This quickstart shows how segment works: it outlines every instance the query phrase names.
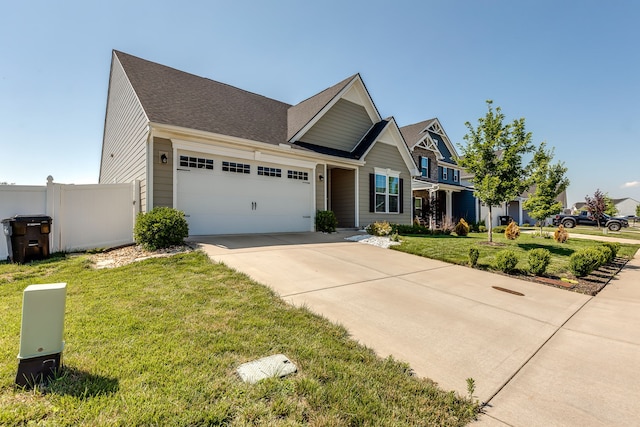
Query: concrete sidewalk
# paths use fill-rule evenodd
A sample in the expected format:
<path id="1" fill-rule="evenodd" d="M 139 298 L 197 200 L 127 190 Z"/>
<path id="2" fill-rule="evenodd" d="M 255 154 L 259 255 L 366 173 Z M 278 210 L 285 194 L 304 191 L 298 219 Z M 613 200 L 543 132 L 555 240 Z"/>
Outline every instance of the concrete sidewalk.
<path id="1" fill-rule="evenodd" d="M 640 421 L 640 297 L 640 251 L 605 288 L 568 321 L 492 400 L 477 425 L 491 426 L 608 426 L 638 425 Z"/>
<path id="2" fill-rule="evenodd" d="M 466 378 L 474 378 L 476 385 L 476 398 L 489 404 L 477 424 L 502 426 L 561 425 L 622 425 L 640 419 L 640 405 L 637 401 L 640 379 L 640 259 L 636 258 L 596 298 L 521 280 L 345 240 L 346 234 L 301 233 L 257 236 L 219 236 L 195 238 L 214 261 L 222 262 L 271 287 L 286 301 L 309 309 L 345 326 L 356 340 L 372 348 L 382 357 L 390 355 L 409 363 L 418 375 L 433 379 L 443 388 L 467 395 Z"/>

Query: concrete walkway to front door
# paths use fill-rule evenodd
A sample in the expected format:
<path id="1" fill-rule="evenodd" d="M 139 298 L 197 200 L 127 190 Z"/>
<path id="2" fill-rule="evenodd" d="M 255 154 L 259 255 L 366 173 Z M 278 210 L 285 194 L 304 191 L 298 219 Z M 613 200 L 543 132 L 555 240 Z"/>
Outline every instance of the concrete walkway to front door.
<path id="1" fill-rule="evenodd" d="M 581 309 L 592 301 L 591 297 L 505 276 L 441 262 L 345 240 L 346 234 L 301 233 L 272 235 L 192 237 L 214 261 L 223 263 L 274 289 L 283 299 L 297 306 L 304 306 L 347 328 L 355 340 L 375 350 L 382 358 L 390 355 L 411 365 L 417 375 L 433 379 L 443 388 L 467 394 L 466 378 L 473 378 L 476 385 L 475 398 L 489 403 L 487 414 L 481 417 L 480 423 L 488 425 L 578 425 L 593 425 L 592 412 L 598 409 L 590 398 L 583 406 L 571 400 L 564 406 L 568 390 L 559 386 L 575 372 L 583 372 L 588 363 L 611 378 L 615 385 L 592 391 L 594 397 L 606 391 L 606 403 L 617 398 L 624 406 L 610 409 L 608 421 L 635 415 L 627 420 L 640 419 L 640 411 L 636 399 L 640 382 L 640 373 L 630 368 L 621 375 L 613 375 L 611 369 L 640 360 L 637 332 L 622 335 L 627 342 L 616 341 L 619 334 L 606 319 L 614 317 L 623 296 L 591 305 L 600 319 L 582 315 Z M 578 338 L 579 331 L 568 330 L 567 325 L 591 325 L 607 337 L 607 345 L 593 347 L 600 340 L 597 332 Z M 638 323 L 632 312 L 634 303 L 623 303 L 624 319 Z M 603 384 L 591 378 L 582 384 L 575 379 L 582 392 L 593 384 Z M 558 354 L 550 354 L 546 347 L 555 342 Z M 616 351 L 611 366 L 607 362 L 613 345 Z M 622 386 L 628 386 L 630 395 L 621 395 Z M 561 414 L 551 410 L 556 407 L 562 408 Z M 599 378 L 596 370 L 590 373 Z"/>

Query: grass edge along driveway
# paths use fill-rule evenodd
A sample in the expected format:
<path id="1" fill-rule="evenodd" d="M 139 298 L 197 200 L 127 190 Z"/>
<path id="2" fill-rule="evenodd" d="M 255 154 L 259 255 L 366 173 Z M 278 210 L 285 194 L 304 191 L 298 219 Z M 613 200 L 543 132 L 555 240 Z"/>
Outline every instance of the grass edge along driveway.
<path id="1" fill-rule="evenodd" d="M 271 290 L 220 264 L 213 264 L 202 252 L 195 252 L 166 258 L 152 259 L 113 269 L 93 270 L 88 256 L 61 257 L 25 265 L 0 264 L 0 425 L 211 425 L 314 425 L 331 426 L 354 425 L 422 425 L 453 426 L 464 425 L 476 417 L 477 405 L 470 400 L 440 389 L 431 380 L 412 377 L 409 365 L 388 358 L 384 360 L 350 338 L 346 330 L 306 310 L 290 306 L 277 297 Z M 68 282 L 65 322 L 64 373 L 43 391 L 26 391 L 14 387 L 19 342 L 22 292 L 28 284 Z M 283 379 L 268 379 L 253 385 L 244 384 L 234 372 L 239 364 L 275 353 L 284 353 L 298 366 L 298 373 Z"/>
<path id="2" fill-rule="evenodd" d="M 547 269 L 547 275 L 562 277 L 575 277 L 569 272 L 568 263 L 570 255 L 578 249 L 602 244 L 601 242 L 570 237 L 566 243 L 557 243 L 551 238 L 545 238 L 523 233 L 515 240 L 507 240 L 502 233 L 495 233 L 492 238 L 497 245 L 486 245 L 487 238 L 486 233 L 471 233 L 467 236 L 461 237 L 454 235 L 409 235 L 401 237 L 402 244 L 391 247 L 395 250 L 460 265 L 468 265 L 468 259 L 469 249 L 473 247 L 479 249 L 478 268 L 490 270 L 495 270 L 495 259 L 497 252 L 507 249 L 514 250 L 518 257 L 517 272 L 527 275 L 528 267 L 528 251 L 535 248 L 545 248 L 551 252 L 551 262 Z M 622 244 L 617 256 L 631 258 L 640 247 L 640 241 L 638 245 Z"/>

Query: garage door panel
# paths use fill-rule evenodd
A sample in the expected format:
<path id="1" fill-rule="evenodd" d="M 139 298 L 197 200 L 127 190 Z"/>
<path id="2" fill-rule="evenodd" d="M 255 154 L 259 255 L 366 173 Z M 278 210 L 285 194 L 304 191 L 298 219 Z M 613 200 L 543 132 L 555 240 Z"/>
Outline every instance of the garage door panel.
<path id="1" fill-rule="evenodd" d="M 257 163 L 251 163 L 251 174 L 227 172 L 221 170 L 221 159 L 214 159 L 214 171 L 186 169 L 178 169 L 177 207 L 186 213 L 190 235 L 256 233 L 302 231 L 312 231 L 313 211 L 312 185 L 308 181 L 294 180 L 286 177 L 287 166 L 281 167 L 283 177 L 257 176 Z M 304 170 L 309 172 L 309 176 L 313 176 L 310 170 Z"/>

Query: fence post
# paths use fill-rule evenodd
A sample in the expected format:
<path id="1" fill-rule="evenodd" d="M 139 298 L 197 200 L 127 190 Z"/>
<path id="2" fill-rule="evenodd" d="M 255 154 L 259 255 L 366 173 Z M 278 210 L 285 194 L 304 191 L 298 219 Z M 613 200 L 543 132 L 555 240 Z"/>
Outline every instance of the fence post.
<path id="1" fill-rule="evenodd" d="M 53 182 L 54 178 L 50 175 L 47 177 L 46 192 L 46 214 L 52 218 L 51 231 L 49 235 L 50 253 L 57 252 L 61 250 L 61 210 L 61 204 L 60 185 Z"/>

